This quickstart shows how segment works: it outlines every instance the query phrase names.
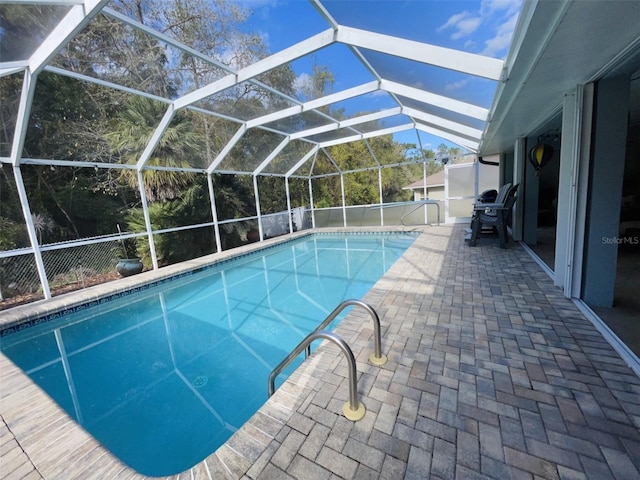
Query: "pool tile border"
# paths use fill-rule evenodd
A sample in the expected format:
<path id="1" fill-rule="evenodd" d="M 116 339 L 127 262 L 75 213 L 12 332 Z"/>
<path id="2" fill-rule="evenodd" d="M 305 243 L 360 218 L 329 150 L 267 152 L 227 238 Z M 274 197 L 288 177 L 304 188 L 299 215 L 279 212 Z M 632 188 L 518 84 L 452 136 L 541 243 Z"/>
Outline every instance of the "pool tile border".
<path id="1" fill-rule="evenodd" d="M 20 306 L 4 311 L 0 311 L 0 338 L 18 331 L 58 319 L 71 314 L 114 301 L 145 290 L 160 286 L 170 281 L 179 280 L 210 269 L 217 268 L 228 263 L 288 244 L 307 236 L 340 234 L 351 235 L 365 235 L 394 233 L 411 234 L 411 231 L 400 231 L 396 228 L 377 230 L 368 229 L 356 230 L 352 228 L 323 230 L 313 229 L 301 231 L 285 237 L 278 237 L 213 254 L 201 258 L 162 268 L 157 271 L 149 271 L 133 277 L 128 277 L 55 297 Z"/>
<path id="2" fill-rule="evenodd" d="M 211 269 L 291 243 L 307 236 L 340 234 L 347 235 L 369 235 L 394 233 L 411 234 L 413 231 L 399 231 L 397 226 L 393 228 L 372 231 L 372 228 L 357 230 L 352 228 L 323 230 L 313 229 L 301 231 L 285 237 L 278 237 L 213 254 L 200 258 L 161 268 L 157 271 L 148 271 L 136 276 L 121 279 L 58 296 L 48 300 L 42 300 L 3 311 L 0 311 L 0 338 L 53 320 L 138 293 L 142 291 L 160 286 L 168 282 L 190 277 L 195 274 Z"/>

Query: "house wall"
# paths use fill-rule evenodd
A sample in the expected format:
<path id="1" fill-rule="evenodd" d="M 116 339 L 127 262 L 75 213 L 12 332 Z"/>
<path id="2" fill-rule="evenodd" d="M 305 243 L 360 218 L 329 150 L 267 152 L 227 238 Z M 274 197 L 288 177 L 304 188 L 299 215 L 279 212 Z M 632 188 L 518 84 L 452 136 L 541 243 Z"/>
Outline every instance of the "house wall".
<path id="1" fill-rule="evenodd" d="M 444 192 L 444 186 L 436 186 L 432 187 L 427 187 L 427 198 L 434 200 L 444 200 L 445 197 Z M 424 194 L 424 189 L 417 189 L 413 191 L 414 193 L 414 201 L 417 201 L 425 199 Z"/>

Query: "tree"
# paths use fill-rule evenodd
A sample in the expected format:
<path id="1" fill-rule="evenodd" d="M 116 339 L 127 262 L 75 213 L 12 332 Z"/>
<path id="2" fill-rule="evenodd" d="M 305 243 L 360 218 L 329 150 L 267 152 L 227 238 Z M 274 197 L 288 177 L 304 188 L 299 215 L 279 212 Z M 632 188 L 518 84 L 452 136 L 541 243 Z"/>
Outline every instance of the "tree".
<path id="1" fill-rule="evenodd" d="M 137 163 L 155 131 L 165 111 L 164 105 L 144 97 L 134 96 L 129 99 L 125 110 L 114 121 L 114 128 L 106 136 L 115 156 L 120 157 L 123 163 L 132 165 Z M 160 140 L 146 164 L 148 166 L 190 168 L 196 163 L 202 149 L 202 137 L 194 128 L 188 112 L 180 111 L 175 115 L 173 120 L 163 133 Z M 148 201 L 164 201 L 177 198 L 182 188 L 188 186 L 193 182 L 194 174 L 189 172 L 166 171 L 161 173 L 148 169 L 143 171 L 144 190 Z M 136 188 L 138 183 L 137 173 L 132 170 L 122 170 L 121 179 L 131 188 Z"/>
<path id="2" fill-rule="evenodd" d="M 202 206 L 209 205 L 208 189 L 206 185 L 206 179 L 203 175 L 199 175 L 190 187 L 180 192 L 179 196 L 172 201 L 164 202 L 156 202 L 149 205 L 149 215 L 154 229 L 159 230 L 173 227 L 179 224 L 190 225 L 206 223 L 211 221 L 211 210 Z M 154 237 L 155 247 L 159 265 L 163 266 L 195 258 L 215 252 L 215 243 L 212 228 L 199 228 L 161 234 Z M 127 222 L 127 228 L 132 231 L 145 231 L 146 227 L 142 209 L 138 208 L 129 211 L 126 218 Z M 140 237 L 136 243 L 137 251 L 145 264 L 150 264 L 150 254 L 149 245 L 146 237 Z"/>

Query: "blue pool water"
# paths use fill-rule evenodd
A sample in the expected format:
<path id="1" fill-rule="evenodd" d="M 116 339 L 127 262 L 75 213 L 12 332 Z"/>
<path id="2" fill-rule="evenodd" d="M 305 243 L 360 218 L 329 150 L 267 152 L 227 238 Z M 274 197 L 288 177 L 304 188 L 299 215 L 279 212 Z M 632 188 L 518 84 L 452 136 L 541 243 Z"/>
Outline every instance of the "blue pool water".
<path id="1" fill-rule="evenodd" d="M 307 236 L 153 287 L 1 337 L 2 352 L 21 368 L 94 437 L 130 467 L 149 476 L 164 476 L 184 471 L 212 453 L 267 401 L 267 378 L 274 367 L 344 299 L 361 298 L 415 240 L 415 236 L 396 234 L 323 235 Z M 293 365 L 278 378 L 278 386 L 297 365 Z"/>

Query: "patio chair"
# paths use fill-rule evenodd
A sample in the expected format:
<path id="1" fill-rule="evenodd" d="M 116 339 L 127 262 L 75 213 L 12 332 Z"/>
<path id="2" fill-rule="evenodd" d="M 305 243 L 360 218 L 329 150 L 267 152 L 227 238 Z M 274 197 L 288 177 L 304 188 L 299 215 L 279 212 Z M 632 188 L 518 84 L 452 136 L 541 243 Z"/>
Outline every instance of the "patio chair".
<path id="1" fill-rule="evenodd" d="M 501 186 L 494 199 L 487 203 L 497 204 L 503 204 L 511 187 L 511 183 L 506 183 Z M 478 198 L 478 202 L 473 206 L 479 206 L 482 204 L 486 204 L 487 202 L 482 200 L 484 199 L 482 195 Z"/>
<path id="2" fill-rule="evenodd" d="M 481 193 L 476 200 L 476 203 L 473 204 L 472 221 L 469 226 L 465 230 L 466 235 L 465 240 L 470 240 L 472 231 L 473 221 L 476 209 L 481 208 L 488 204 L 503 204 L 509 189 L 511 187 L 511 183 L 505 183 L 498 191 L 494 190 L 486 190 Z M 486 225 L 485 230 L 489 232 L 494 232 L 494 228 Z"/>
<path id="3" fill-rule="evenodd" d="M 501 248 L 505 248 L 508 242 L 507 231 L 507 224 L 510 218 L 513 206 L 516 200 L 516 193 L 518 188 L 518 184 L 507 187 L 506 192 L 501 196 L 503 192 L 502 187 L 497 199 L 501 198 L 503 202 L 498 202 L 489 204 L 485 203 L 479 203 L 475 205 L 471 225 L 471 233 L 467 238 L 470 246 L 475 246 L 484 226 L 490 227 L 492 231 L 497 231 L 499 238 Z"/>

